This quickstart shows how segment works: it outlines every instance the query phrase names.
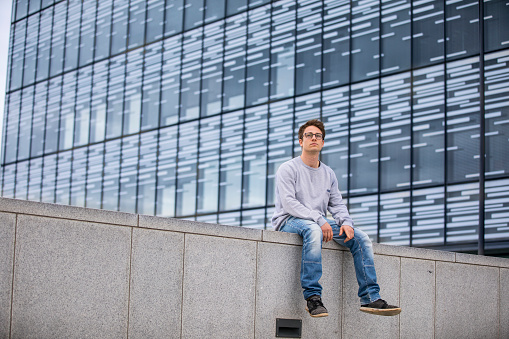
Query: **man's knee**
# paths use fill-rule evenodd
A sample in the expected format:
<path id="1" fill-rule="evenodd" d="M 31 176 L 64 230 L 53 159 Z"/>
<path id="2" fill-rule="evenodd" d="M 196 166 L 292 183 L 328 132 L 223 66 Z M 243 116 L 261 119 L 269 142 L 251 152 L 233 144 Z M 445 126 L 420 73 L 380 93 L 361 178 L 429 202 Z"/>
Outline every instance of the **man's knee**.
<path id="1" fill-rule="evenodd" d="M 363 231 L 357 228 L 355 228 L 354 231 L 354 236 L 359 242 L 360 243 L 365 245 L 363 246 L 372 246 L 372 243 L 368 235 Z"/>

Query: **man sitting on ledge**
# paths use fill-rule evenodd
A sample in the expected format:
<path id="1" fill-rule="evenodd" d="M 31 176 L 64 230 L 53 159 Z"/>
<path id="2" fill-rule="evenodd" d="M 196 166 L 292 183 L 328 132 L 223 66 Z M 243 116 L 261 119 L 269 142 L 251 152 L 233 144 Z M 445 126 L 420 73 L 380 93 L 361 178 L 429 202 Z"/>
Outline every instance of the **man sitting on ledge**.
<path id="1" fill-rule="evenodd" d="M 300 280 L 307 305 L 306 309 L 312 317 L 323 317 L 329 315 L 321 300 L 322 287 L 319 283 L 322 273 L 322 241 L 327 242 L 331 240 L 349 248 L 353 256 L 356 275 L 359 286 L 358 294 L 361 304 L 360 310 L 372 314 L 390 316 L 400 314 L 401 308 L 387 304 L 380 296 L 380 288 L 377 282 L 372 244 L 369 238 L 362 230 L 353 227 L 353 222 L 343 201 L 336 176 L 332 169 L 319 160 L 320 152 L 324 145 L 325 131 L 323 123 L 318 120 L 310 120 L 300 127 L 298 136 L 302 152 L 300 156 L 282 164 L 276 174 L 276 203 L 272 223 L 275 230 L 299 234 L 303 240 Z M 326 219 L 327 209 L 334 219 Z"/>

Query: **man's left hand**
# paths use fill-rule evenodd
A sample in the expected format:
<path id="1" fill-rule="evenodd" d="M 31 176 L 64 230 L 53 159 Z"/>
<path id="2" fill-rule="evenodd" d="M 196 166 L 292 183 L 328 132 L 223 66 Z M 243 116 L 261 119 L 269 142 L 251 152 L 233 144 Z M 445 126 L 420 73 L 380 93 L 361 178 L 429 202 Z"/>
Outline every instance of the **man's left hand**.
<path id="1" fill-rule="evenodd" d="M 342 225 L 340 229 L 339 236 L 341 236 L 344 232 L 346 237 L 346 239 L 344 240 L 344 244 L 345 243 L 354 238 L 354 228 L 348 225 Z"/>

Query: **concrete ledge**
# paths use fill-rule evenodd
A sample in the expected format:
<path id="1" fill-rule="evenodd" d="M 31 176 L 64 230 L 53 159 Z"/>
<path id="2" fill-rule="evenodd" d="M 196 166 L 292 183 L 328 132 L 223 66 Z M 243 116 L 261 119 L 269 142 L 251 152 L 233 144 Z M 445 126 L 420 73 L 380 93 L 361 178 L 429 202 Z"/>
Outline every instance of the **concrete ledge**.
<path id="1" fill-rule="evenodd" d="M 46 216 L 54 218 L 58 218 L 85 221 L 130 226 L 137 226 L 138 222 L 138 216 L 134 214 L 104 210 L 94 209 L 71 206 L 36 202 L 16 199 L 0 198 L 0 212 L 8 212 L 29 215 Z"/>
<path id="2" fill-rule="evenodd" d="M 164 230 L 178 232 L 182 232 L 194 234 L 206 235 L 240 239 L 260 241 L 262 240 L 262 230 L 222 225 L 212 224 L 169 218 L 165 218 L 143 215 L 139 215 L 139 226 L 145 228 Z"/>
<path id="3" fill-rule="evenodd" d="M 0 338 L 145 338 L 149 337 L 180 338 L 275 338 L 276 317 L 302 320 L 302 338 L 346 338 L 369 337 L 392 338 L 509 338 L 509 294 L 509 259 L 488 257 L 417 248 L 373 244 L 377 274 L 382 297 L 391 303 L 400 304 L 404 311 L 397 317 L 377 317 L 359 311 L 358 287 L 352 257 L 348 249 L 334 242 L 324 244 L 322 253 L 323 275 L 320 282 L 324 288 L 323 299 L 330 317 L 319 319 L 308 317 L 299 280 L 303 240 L 295 234 L 204 223 L 175 219 L 0 198 L 0 283 Z"/>

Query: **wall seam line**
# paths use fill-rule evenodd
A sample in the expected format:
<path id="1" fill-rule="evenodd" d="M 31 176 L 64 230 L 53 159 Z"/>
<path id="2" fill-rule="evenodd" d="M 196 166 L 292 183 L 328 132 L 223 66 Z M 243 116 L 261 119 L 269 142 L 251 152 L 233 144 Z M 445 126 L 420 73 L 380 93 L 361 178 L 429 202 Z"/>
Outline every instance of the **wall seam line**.
<path id="1" fill-rule="evenodd" d="M 182 271 L 181 275 L 182 279 L 181 292 L 180 313 L 180 321 L 181 325 L 180 330 L 180 338 L 184 337 L 183 336 L 183 328 L 184 330 L 183 323 L 183 313 L 184 303 L 185 273 L 185 261 L 186 247 L 186 243 L 187 233 L 183 233 L 183 239 L 182 260 Z"/>
<path id="2" fill-rule="evenodd" d="M 129 262 L 128 286 L 128 292 L 127 313 L 127 329 L 126 334 L 128 339 L 129 337 L 130 315 L 130 311 L 131 291 L 131 283 L 132 271 L 133 245 L 134 231 L 134 227 L 131 227 L 131 238 Z"/>
<path id="3" fill-rule="evenodd" d="M 15 215 L 14 236 L 14 244 L 12 257 L 13 259 L 12 266 L 13 270 L 12 270 L 11 291 L 10 313 L 9 330 L 9 338 L 13 337 L 12 336 L 12 332 L 13 312 L 14 290 L 15 274 L 16 252 L 16 246 L 18 222 L 18 214 Z"/>

